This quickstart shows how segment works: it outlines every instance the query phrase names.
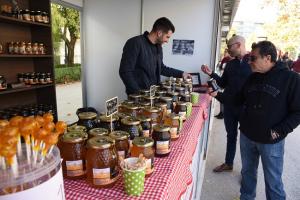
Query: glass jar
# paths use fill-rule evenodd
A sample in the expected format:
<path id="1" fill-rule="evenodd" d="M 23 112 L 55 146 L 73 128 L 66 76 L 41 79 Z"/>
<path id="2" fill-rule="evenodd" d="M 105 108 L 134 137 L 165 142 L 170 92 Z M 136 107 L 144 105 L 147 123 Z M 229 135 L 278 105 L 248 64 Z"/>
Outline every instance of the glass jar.
<path id="1" fill-rule="evenodd" d="M 171 150 L 170 146 L 171 140 L 170 131 L 170 127 L 165 125 L 155 125 L 154 128 L 152 135 L 153 140 L 154 138 L 155 156 L 159 157 L 163 157 L 168 156 Z"/>
<path id="2" fill-rule="evenodd" d="M 88 132 L 88 137 L 90 138 L 98 136 L 108 136 L 109 134 L 109 133 L 108 129 L 102 128 L 92 128 L 94 129 L 90 129 Z"/>
<path id="3" fill-rule="evenodd" d="M 77 123 L 78 125 L 85 126 L 89 132 L 90 128 L 91 129 L 95 128 L 95 120 L 97 116 L 97 113 L 91 112 L 82 112 L 78 114 L 79 119 Z"/>
<path id="4" fill-rule="evenodd" d="M 0 75 L 0 90 L 6 90 L 7 88 L 7 83 L 5 78 L 3 77 L 5 76 Z"/>
<path id="5" fill-rule="evenodd" d="M 45 48 L 43 43 L 40 43 L 38 46 L 38 54 L 43 55 L 45 54 Z"/>
<path id="6" fill-rule="evenodd" d="M 178 102 L 177 103 L 175 109 L 175 113 L 179 115 L 184 121 L 186 120 L 187 104 L 188 103 L 180 101 Z"/>
<path id="7" fill-rule="evenodd" d="M 14 48 L 13 53 L 15 54 L 19 54 L 19 42 L 15 42 L 14 44 Z"/>
<path id="8" fill-rule="evenodd" d="M 47 12 L 42 12 L 42 19 L 43 23 L 49 23 L 49 19 L 48 14 Z"/>
<path id="9" fill-rule="evenodd" d="M 43 22 L 42 16 L 42 12 L 40 11 L 36 11 L 35 14 L 35 21 L 38 22 Z"/>
<path id="10" fill-rule="evenodd" d="M 62 137 L 58 145 L 58 146 L 60 150 L 63 161 L 62 160 L 62 165 L 63 173 L 64 177 L 72 179 L 76 179 L 85 177 L 86 173 L 85 154 L 86 152 L 85 143 L 87 139 L 87 134 L 82 132 L 66 132 Z"/>
<path id="11" fill-rule="evenodd" d="M 164 121 L 164 124 L 170 127 L 170 131 L 168 132 L 170 132 L 171 140 L 177 140 L 179 137 L 180 118 L 180 116 L 176 114 L 173 113 L 167 116 L 166 117 Z"/>
<path id="12" fill-rule="evenodd" d="M 156 124 L 161 122 L 162 117 L 162 113 L 160 108 L 156 107 L 153 107 L 147 106 L 143 108 L 143 115 L 147 117 L 150 117 L 153 124 Z"/>
<path id="13" fill-rule="evenodd" d="M 162 90 L 164 90 L 168 93 L 172 92 L 172 89 L 171 85 L 164 84 L 162 88 L 164 89 Z"/>
<path id="14" fill-rule="evenodd" d="M 142 110 L 143 108 L 151 105 L 151 103 L 146 101 L 143 101 L 139 103 L 141 107 Z"/>
<path id="15" fill-rule="evenodd" d="M 167 114 L 168 114 L 167 109 L 167 103 L 163 102 L 157 102 L 159 103 L 155 103 L 155 106 L 161 109 L 162 115 L 162 122 Z"/>
<path id="16" fill-rule="evenodd" d="M 33 52 L 32 53 L 32 48 L 31 43 L 27 43 L 26 48 L 25 47 L 26 54 L 32 54 Z"/>
<path id="17" fill-rule="evenodd" d="M 38 53 L 39 55 L 38 47 L 38 43 L 33 43 L 32 48 L 32 53 L 37 55 Z"/>
<path id="18" fill-rule="evenodd" d="M 129 139 L 130 147 L 132 146 L 132 142 L 134 138 L 140 136 L 141 129 L 140 122 L 137 118 L 132 117 L 128 117 L 126 118 L 121 120 L 121 129 L 129 133 Z"/>
<path id="19" fill-rule="evenodd" d="M 30 21 L 31 20 L 30 15 L 30 11 L 27 9 L 25 9 L 22 14 L 22 19 L 28 21 Z"/>
<path id="20" fill-rule="evenodd" d="M 139 157 L 141 153 L 145 157 L 146 167 L 146 171 L 145 169 L 146 176 L 150 176 L 154 170 L 154 151 L 153 144 L 154 146 L 154 141 L 152 138 L 144 137 L 136 137 L 133 141 L 133 145 L 131 151 L 131 157 Z"/>
<path id="21" fill-rule="evenodd" d="M 34 85 L 37 84 L 35 81 L 36 74 L 33 72 L 31 73 L 30 74 L 29 79 L 29 83 L 30 85 Z"/>
<path id="22" fill-rule="evenodd" d="M 189 94 L 183 94 L 185 95 L 181 95 L 180 101 L 187 102 L 191 102 L 191 95 Z"/>
<path id="23" fill-rule="evenodd" d="M 140 134 L 144 137 L 151 137 L 151 119 L 152 118 L 148 117 L 141 115 L 142 116 L 138 116 L 138 120 L 139 120 L 141 124 L 142 134 Z"/>
<path id="24" fill-rule="evenodd" d="M 35 11 L 30 11 L 30 20 L 33 22 L 35 22 Z"/>
<path id="25" fill-rule="evenodd" d="M 47 83 L 46 80 L 46 74 L 44 73 L 40 73 L 39 78 L 39 83 L 42 84 L 46 84 Z"/>
<path id="26" fill-rule="evenodd" d="M 118 120 L 119 118 L 115 115 L 113 115 L 111 119 L 111 117 L 107 117 L 104 115 L 102 115 L 99 117 L 100 121 L 100 125 L 98 125 L 102 128 L 106 128 L 105 129 L 109 130 L 109 132 L 116 130 L 118 126 Z M 111 120 L 112 118 L 112 122 L 111 124 Z M 112 128 L 112 130 L 110 129 Z M 112 127 L 111 126 L 112 124 Z"/>
<path id="27" fill-rule="evenodd" d="M 0 54 L 3 54 L 4 52 L 4 50 L 2 44 L 0 42 Z"/>
<path id="28" fill-rule="evenodd" d="M 113 131 L 109 136 L 113 139 L 115 140 L 115 146 L 118 154 L 119 162 L 129 157 L 129 143 L 128 139 L 130 134 L 124 131 L 119 131 L 119 130 L 117 131 Z"/>
<path id="29" fill-rule="evenodd" d="M 161 97 L 160 100 L 161 101 L 167 104 L 167 114 L 169 114 L 173 112 L 173 102 L 171 97 Z"/>
<path id="30" fill-rule="evenodd" d="M 125 105 L 124 108 L 124 112 L 131 116 L 136 117 L 140 111 L 140 107 L 138 105 L 134 104 L 127 104 L 129 105 Z"/>
<path id="31" fill-rule="evenodd" d="M 179 94 L 180 95 L 184 95 L 185 93 L 185 88 L 183 87 L 178 87 L 178 85 L 175 89 Z"/>
<path id="32" fill-rule="evenodd" d="M 24 76 L 24 82 L 25 84 L 29 84 L 30 73 L 25 73 Z"/>
<path id="33" fill-rule="evenodd" d="M 144 95 L 145 96 L 142 96 L 144 101 L 149 102 L 151 103 L 152 100 L 152 105 L 154 105 L 155 102 L 154 102 L 156 98 L 153 96 L 152 97 Z"/>
<path id="34" fill-rule="evenodd" d="M 24 54 L 22 55 L 26 54 L 26 43 L 25 42 L 21 42 L 19 45 L 19 54 Z"/>
<path id="35" fill-rule="evenodd" d="M 21 83 L 24 81 L 24 73 L 19 73 L 17 74 L 17 78 L 20 84 Z"/>
<path id="36" fill-rule="evenodd" d="M 76 125 L 69 126 L 67 127 L 67 131 L 70 132 L 82 132 L 87 133 L 87 130 L 85 126 L 83 126 L 75 124 Z M 38 108 L 41 110 L 42 110 L 44 109 Z"/>
<path id="37" fill-rule="evenodd" d="M 8 53 L 10 54 L 14 54 L 14 42 L 10 42 L 9 44 L 8 42 Z"/>
<path id="38" fill-rule="evenodd" d="M 118 116 L 118 120 L 116 124 L 116 130 L 122 129 L 121 128 L 121 120 L 125 118 L 129 117 L 131 116 L 127 113 L 117 112 L 119 113 L 116 113 L 117 118 Z"/>
<path id="39" fill-rule="evenodd" d="M 142 102 L 142 95 L 140 94 L 130 94 L 129 96 L 128 94 L 128 99 L 132 101 L 136 104 L 138 104 L 141 100 Z"/>
<path id="40" fill-rule="evenodd" d="M 108 188 L 113 186 L 116 182 L 119 177 L 118 158 L 114 144 L 114 140 L 109 137 L 105 136 L 97 136 L 99 137 L 94 137 L 88 140 L 87 143 L 86 164 L 87 172 L 87 180 L 90 185 L 94 187 L 103 188 Z"/>
<path id="41" fill-rule="evenodd" d="M 52 74 L 48 72 L 46 75 L 46 82 L 48 83 L 52 83 L 51 75 Z"/>

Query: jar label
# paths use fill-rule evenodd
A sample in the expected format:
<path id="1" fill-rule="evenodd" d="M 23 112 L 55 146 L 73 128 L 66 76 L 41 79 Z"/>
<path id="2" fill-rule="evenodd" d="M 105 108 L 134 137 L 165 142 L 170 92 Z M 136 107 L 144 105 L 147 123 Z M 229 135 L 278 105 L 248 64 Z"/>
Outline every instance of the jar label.
<path id="1" fill-rule="evenodd" d="M 66 161 L 67 175 L 67 176 L 72 177 L 76 176 L 80 176 L 86 173 L 84 172 L 83 168 L 83 164 L 82 160 L 76 160 L 74 161 Z"/>
<path id="2" fill-rule="evenodd" d="M 153 159 L 145 159 L 146 165 L 146 172 L 144 173 L 148 174 L 152 173 L 154 169 L 153 164 Z"/>
<path id="3" fill-rule="evenodd" d="M 124 159 L 125 159 L 125 151 L 118 151 L 119 160 Z"/>
<path id="4" fill-rule="evenodd" d="M 115 182 L 117 180 L 118 176 L 115 176 L 117 177 L 111 179 L 110 176 L 111 172 L 110 168 L 99 169 L 93 168 L 93 184 L 96 185 L 105 185 Z"/>
<path id="5" fill-rule="evenodd" d="M 143 133 L 143 137 L 149 137 L 150 135 L 150 130 L 143 130 L 142 133 Z"/>
<path id="6" fill-rule="evenodd" d="M 172 138 L 178 138 L 178 128 L 177 127 L 174 127 L 170 128 L 170 132 L 169 130 L 171 137 Z"/>
<path id="7" fill-rule="evenodd" d="M 169 141 L 157 141 L 156 144 L 156 153 L 159 154 L 166 154 L 170 152 L 170 148 Z"/>

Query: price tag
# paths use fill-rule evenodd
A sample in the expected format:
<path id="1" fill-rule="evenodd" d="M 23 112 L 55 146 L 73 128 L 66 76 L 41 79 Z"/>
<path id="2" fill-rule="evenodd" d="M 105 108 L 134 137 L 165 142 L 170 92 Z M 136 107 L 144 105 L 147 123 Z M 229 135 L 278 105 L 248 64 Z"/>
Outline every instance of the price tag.
<path id="1" fill-rule="evenodd" d="M 114 114 L 118 112 L 118 97 L 115 97 L 106 101 L 106 117 L 112 116 Z"/>

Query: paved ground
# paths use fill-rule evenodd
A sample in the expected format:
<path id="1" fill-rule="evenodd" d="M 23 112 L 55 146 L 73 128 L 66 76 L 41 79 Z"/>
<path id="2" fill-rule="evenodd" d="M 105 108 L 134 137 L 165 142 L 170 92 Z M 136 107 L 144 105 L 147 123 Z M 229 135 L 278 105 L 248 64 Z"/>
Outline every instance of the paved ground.
<path id="1" fill-rule="evenodd" d="M 82 107 L 82 87 L 81 82 L 74 82 L 76 83 L 64 84 L 56 85 L 57 111 L 58 109 L 58 119 L 64 121 L 68 124 L 78 121 L 78 119 L 76 115 L 76 110 L 81 107 Z"/>
<path id="2" fill-rule="evenodd" d="M 212 169 L 223 162 L 225 157 L 226 134 L 223 120 L 214 119 L 212 129 L 207 159 L 204 179 L 201 197 L 201 200 L 233 200 L 239 196 L 240 182 L 241 177 L 240 174 L 241 166 L 239 146 L 239 141 L 236 155 L 235 164 L 233 172 L 227 172 L 219 174 L 213 173 Z M 285 189 L 287 196 L 287 200 L 300 200 L 300 150 L 299 146 L 300 142 L 300 126 L 296 130 L 287 137 L 285 145 L 285 157 L 283 181 L 285 185 Z M 260 162 L 258 177 L 257 192 L 257 196 L 256 200 L 265 200 L 265 191 L 262 168 Z M 219 106 L 217 102 L 215 112 L 218 113 Z"/>

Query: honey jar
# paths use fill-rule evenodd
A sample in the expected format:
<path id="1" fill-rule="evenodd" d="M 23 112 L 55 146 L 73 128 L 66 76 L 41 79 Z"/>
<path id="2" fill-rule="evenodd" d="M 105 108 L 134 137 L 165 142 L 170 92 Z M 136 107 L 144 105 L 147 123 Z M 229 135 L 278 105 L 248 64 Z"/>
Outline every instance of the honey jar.
<path id="1" fill-rule="evenodd" d="M 171 140 L 177 140 L 179 137 L 180 120 L 180 116 L 174 113 L 171 114 L 166 116 L 165 121 L 164 119 L 164 124 L 170 127 L 170 131 L 168 132 L 170 132 Z"/>
<path id="2" fill-rule="evenodd" d="M 138 117 L 138 119 L 141 123 L 142 133 L 141 135 L 144 137 L 151 137 L 151 119 L 152 118 L 148 117 L 142 115 Z"/>
<path id="3" fill-rule="evenodd" d="M 152 123 L 160 123 L 160 122 L 162 118 L 162 116 L 161 109 L 157 107 L 153 107 L 147 106 L 143 108 L 143 115 L 151 118 Z"/>
<path id="4" fill-rule="evenodd" d="M 123 160 L 124 159 L 129 157 L 129 143 L 128 139 L 130 134 L 124 131 L 120 131 L 118 130 L 113 132 L 108 135 L 113 139 L 115 140 L 115 145 L 118 155 L 119 161 Z"/>
<path id="5" fill-rule="evenodd" d="M 165 117 L 168 113 L 167 108 L 167 103 L 163 102 L 157 102 L 159 103 L 155 103 L 155 106 L 160 108 L 162 113 L 162 119 L 163 121 Z"/>
<path id="6" fill-rule="evenodd" d="M 128 99 L 133 101 L 136 105 L 137 104 L 141 101 L 142 101 L 142 95 L 140 94 L 130 94 L 129 96 L 128 94 Z"/>
<path id="7" fill-rule="evenodd" d="M 85 132 L 86 134 L 87 130 L 85 126 L 78 125 L 77 124 L 67 127 L 68 132 Z"/>
<path id="8" fill-rule="evenodd" d="M 153 106 L 154 104 L 154 102 L 156 98 L 153 96 L 152 97 L 148 96 L 144 95 L 146 96 L 143 96 L 144 101 L 152 103 L 150 102 L 152 101 Z"/>
<path id="9" fill-rule="evenodd" d="M 96 124 L 95 120 L 97 116 L 97 113 L 93 112 L 82 112 L 78 114 L 79 120 L 77 123 L 79 125 L 85 126 L 89 132 L 90 128 L 91 129 L 95 128 L 95 122 Z"/>
<path id="10" fill-rule="evenodd" d="M 145 170 L 146 176 L 150 176 L 154 170 L 154 151 L 153 144 L 154 146 L 154 141 L 152 138 L 144 137 L 136 137 L 133 141 L 133 145 L 131 151 L 131 157 L 139 157 L 140 153 L 141 155 L 142 153 L 145 158 L 146 166 L 146 172 Z"/>
<path id="11" fill-rule="evenodd" d="M 100 127 L 104 128 L 110 131 L 109 132 L 111 131 L 111 117 L 107 117 L 104 115 L 102 115 L 99 117 L 100 121 Z M 116 129 L 118 126 L 118 117 L 115 115 L 113 115 L 112 118 L 112 131 L 116 130 Z"/>
<path id="12" fill-rule="evenodd" d="M 141 129 L 140 122 L 137 118 L 131 117 L 127 117 L 129 118 L 122 119 L 121 122 L 121 129 L 129 133 L 129 141 L 131 147 L 132 143 L 132 142 L 134 138 L 140 136 Z"/>
<path id="13" fill-rule="evenodd" d="M 128 104 L 124 106 L 124 112 L 131 116 L 136 117 L 140 111 L 140 107 L 135 104 Z"/>
<path id="14" fill-rule="evenodd" d="M 150 102 L 146 101 L 143 100 L 143 101 L 139 103 L 142 108 L 148 106 L 152 105 L 151 104 Z"/>
<path id="15" fill-rule="evenodd" d="M 66 132 L 62 137 L 59 145 L 58 145 L 63 159 L 62 164 L 63 173 L 64 177 L 72 179 L 76 179 L 85 177 L 86 173 L 85 154 L 86 152 L 85 145 L 87 138 L 87 134 L 83 132 Z"/>
<path id="16" fill-rule="evenodd" d="M 95 137 L 98 136 L 108 136 L 109 132 L 108 129 L 102 128 L 92 128 L 94 129 L 90 129 L 88 133 L 89 138 Z"/>
<path id="17" fill-rule="evenodd" d="M 87 175 L 87 179 L 88 183 L 94 187 L 105 188 L 112 187 L 117 180 L 119 176 L 118 162 L 118 158 L 114 144 L 114 140 L 107 136 L 99 136 L 91 138 L 87 142 L 86 163 Z"/>
<path id="18" fill-rule="evenodd" d="M 173 102 L 171 97 L 168 97 L 164 96 L 166 97 L 161 97 L 160 100 L 161 101 L 166 103 L 167 105 L 167 114 L 169 114 L 173 112 Z"/>
<path id="19" fill-rule="evenodd" d="M 186 102 L 180 101 L 178 102 L 177 103 L 175 109 L 175 113 L 179 115 L 184 121 L 186 120 L 187 104 Z"/>
<path id="20" fill-rule="evenodd" d="M 153 141 L 154 139 L 155 156 L 159 157 L 163 157 L 168 156 L 171 150 L 170 147 L 171 138 L 170 133 L 170 128 L 169 126 L 158 124 L 160 125 L 155 125 L 153 129 L 154 129 L 152 135 Z"/>
<path id="21" fill-rule="evenodd" d="M 131 100 L 127 100 L 123 101 L 123 102 L 119 104 L 118 108 L 118 112 L 122 112 L 126 113 L 127 110 L 126 109 L 127 106 L 130 105 L 134 104 L 135 103 Z"/>

